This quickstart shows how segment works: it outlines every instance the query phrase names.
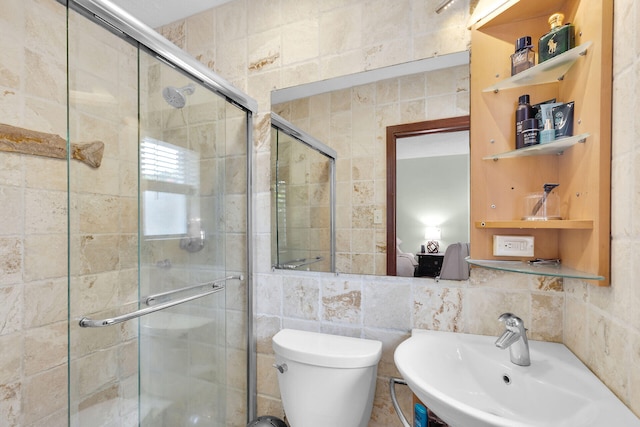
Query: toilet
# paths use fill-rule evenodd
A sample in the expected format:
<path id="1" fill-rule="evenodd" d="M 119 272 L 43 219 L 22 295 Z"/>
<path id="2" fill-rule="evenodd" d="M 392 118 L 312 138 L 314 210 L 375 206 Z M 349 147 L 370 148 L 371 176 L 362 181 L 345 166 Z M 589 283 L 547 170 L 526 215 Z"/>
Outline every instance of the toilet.
<path id="1" fill-rule="evenodd" d="M 272 341 L 282 402 L 287 419 L 291 427 L 367 427 L 371 414 L 376 383 L 377 365 L 381 357 L 382 345 L 380 341 L 347 337 L 289 329 L 283 329 L 274 336 Z"/>

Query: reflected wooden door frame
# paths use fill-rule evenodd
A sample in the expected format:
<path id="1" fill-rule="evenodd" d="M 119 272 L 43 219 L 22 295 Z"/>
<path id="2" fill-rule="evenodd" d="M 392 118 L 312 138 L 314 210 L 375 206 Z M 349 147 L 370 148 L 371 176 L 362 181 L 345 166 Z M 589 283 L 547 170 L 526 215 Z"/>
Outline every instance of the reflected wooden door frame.
<path id="1" fill-rule="evenodd" d="M 412 123 L 389 126 L 386 129 L 387 187 L 387 243 L 386 247 L 387 255 L 387 276 L 396 276 L 396 170 L 396 144 L 398 139 L 408 137 L 439 133 L 463 131 L 470 129 L 470 115 Z"/>

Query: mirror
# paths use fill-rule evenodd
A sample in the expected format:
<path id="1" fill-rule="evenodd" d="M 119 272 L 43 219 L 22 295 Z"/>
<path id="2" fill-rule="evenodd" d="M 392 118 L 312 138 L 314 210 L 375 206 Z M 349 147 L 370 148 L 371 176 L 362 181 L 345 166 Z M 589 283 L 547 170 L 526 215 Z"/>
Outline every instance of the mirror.
<path id="1" fill-rule="evenodd" d="M 387 275 L 426 277 L 438 277 L 447 245 L 459 242 L 469 243 L 470 194 L 469 147 L 470 116 L 456 117 L 387 127 Z M 417 257 L 412 266 L 410 260 Z"/>
<path id="2" fill-rule="evenodd" d="M 457 53 L 345 77 L 274 91 L 271 97 L 272 111 L 337 151 L 336 172 L 336 271 L 357 274 L 387 275 L 387 157 L 386 136 L 387 126 L 468 115 L 469 111 L 469 52 Z"/>

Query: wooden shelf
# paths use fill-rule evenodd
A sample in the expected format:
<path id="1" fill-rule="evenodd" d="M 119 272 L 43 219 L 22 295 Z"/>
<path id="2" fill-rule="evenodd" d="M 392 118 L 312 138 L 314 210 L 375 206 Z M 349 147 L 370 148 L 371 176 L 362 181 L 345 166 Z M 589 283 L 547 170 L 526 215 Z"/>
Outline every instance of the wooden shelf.
<path id="1" fill-rule="evenodd" d="M 491 221 L 476 221 L 474 224 L 476 228 L 483 229 L 561 229 L 568 230 L 573 229 L 577 230 L 582 229 L 593 229 L 594 225 L 594 220 L 509 220 L 497 221 L 493 220 Z"/>
<path id="2" fill-rule="evenodd" d="M 536 239 L 536 258 L 562 258 L 563 272 L 551 271 L 548 275 L 583 278 L 603 287 L 610 284 L 611 103 L 613 6 L 611 0 L 506 0 L 484 18 L 472 24 L 473 59 L 471 63 L 470 102 L 472 121 L 470 132 L 471 210 L 470 259 L 490 261 L 480 264 L 485 267 L 540 275 L 540 268 L 530 271 L 519 266 L 501 263 L 505 258 L 493 256 L 492 236 L 499 234 L 529 234 Z M 560 102 L 574 102 L 574 136 L 549 143 L 514 150 L 514 111 L 517 107 L 517 98 L 527 93 L 534 102 L 556 99 Z M 514 41 L 526 34 L 535 39 L 549 31 L 548 18 L 554 12 L 561 12 L 575 27 L 576 48 L 510 77 Z M 560 184 L 559 200 L 564 220 L 537 221 L 520 219 L 521 211 L 518 207 L 532 188 L 540 188 L 546 181 Z"/>
<path id="3" fill-rule="evenodd" d="M 591 134 L 588 133 L 578 135 L 559 139 L 549 143 L 532 145 L 527 147 L 487 156 L 483 156 L 483 160 L 495 160 L 509 158 L 532 156 L 551 155 L 558 155 L 563 154 L 565 150 L 578 143 L 584 143 Z"/>
<path id="4" fill-rule="evenodd" d="M 588 50 L 593 44 L 590 40 L 578 46 L 573 48 L 566 52 L 499 82 L 482 90 L 482 92 L 496 92 L 503 90 L 556 82 L 563 79 L 564 76 L 580 57 L 586 55 Z"/>
<path id="5" fill-rule="evenodd" d="M 469 264 L 480 267 L 495 270 L 542 276 L 546 276 L 568 278 L 574 278 L 584 280 L 604 281 L 606 277 L 599 275 L 573 269 L 560 263 L 533 263 L 526 261 L 510 261 L 488 260 L 481 260 L 471 259 L 467 257 L 466 260 Z"/>

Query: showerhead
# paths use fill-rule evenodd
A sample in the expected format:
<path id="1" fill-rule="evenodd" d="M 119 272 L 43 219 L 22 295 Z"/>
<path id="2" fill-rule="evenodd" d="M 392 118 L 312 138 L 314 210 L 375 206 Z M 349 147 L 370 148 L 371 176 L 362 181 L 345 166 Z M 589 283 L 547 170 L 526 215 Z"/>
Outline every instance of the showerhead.
<path id="1" fill-rule="evenodd" d="M 186 95 L 190 95 L 194 93 L 196 87 L 192 84 L 190 84 L 181 88 L 177 88 L 172 86 L 165 87 L 162 92 L 163 97 L 168 104 L 173 107 L 179 109 L 183 108 L 186 104 Z"/>

